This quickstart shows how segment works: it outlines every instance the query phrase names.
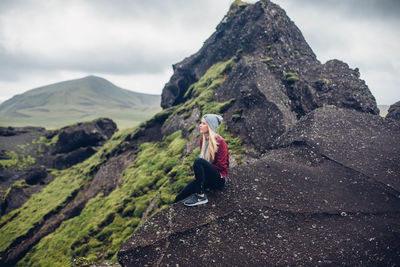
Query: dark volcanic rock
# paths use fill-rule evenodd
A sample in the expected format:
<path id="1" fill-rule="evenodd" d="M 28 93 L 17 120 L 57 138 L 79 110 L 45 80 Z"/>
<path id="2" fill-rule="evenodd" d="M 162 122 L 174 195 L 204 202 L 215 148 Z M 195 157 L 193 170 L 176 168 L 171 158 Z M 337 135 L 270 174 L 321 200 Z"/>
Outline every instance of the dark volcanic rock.
<path id="1" fill-rule="evenodd" d="M 326 107 L 309 114 L 303 119 L 291 130 L 277 140 L 276 147 L 288 146 L 292 143 L 305 143 L 309 146 L 318 149 L 319 153 L 323 153 L 326 157 L 344 166 L 355 170 L 366 175 L 371 178 L 400 191 L 400 182 L 399 178 L 400 170 L 400 148 L 399 144 L 400 136 L 400 130 L 397 123 L 385 120 L 379 116 L 368 114 L 364 114 L 350 110 L 340 109 L 333 107 Z"/>
<path id="2" fill-rule="evenodd" d="M 28 169 L 24 175 L 22 175 L 22 177 L 26 182 L 27 184 L 32 185 L 39 183 L 42 180 L 47 177 L 47 171 L 44 167 L 40 167 L 36 166 L 35 167 Z"/>
<path id="3" fill-rule="evenodd" d="M 20 185 L 12 185 L 10 189 L 6 195 L 2 198 L 1 205 L 1 211 L 0 215 L 7 213 L 21 206 L 32 194 L 37 192 L 52 180 L 52 176 L 48 177 L 47 171 L 44 167 L 34 166 L 25 171 L 18 174 L 18 180 L 25 180 L 26 183 L 18 184 Z M 12 173 L 10 171 L 10 176 Z"/>
<path id="4" fill-rule="evenodd" d="M 281 84 L 280 80 L 268 70 L 267 66 L 258 59 L 250 56 L 241 59 L 232 70 L 230 74 L 223 84 L 215 91 L 216 98 L 220 101 L 226 101 L 230 99 L 235 99 L 234 103 L 224 116 L 227 124 L 229 128 L 244 140 L 253 145 L 257 150 L 262 152 L 269 148 L 277 137 L 283 133 L 297 122 L 296 113 L 291 110 L 290 104 L 290 100 L 287 96 L 285 86 Z"/>
<path id="5" fill-rule="evenodd" d="M 12 136 L 24 134 L 30 132 L 44 132 L 45 130 L 45 128 L 39 127 L 0 127 L 0 136 Z"/>
<path id="6" fill-rule="evenodd" d="M 88 158 L 92 155 L 98 151 L 93 148 L 94 147 L 81 147 L 79 148 L 74 150 L 68 153 L 55 155 L 56 156 L 53 162 L 53 167 L 57 169 L 65 169 L 76 164 L 81 162 Z"/>
<path id="7" fill-rule="evenodd" d="M 213 64 L 235 57 L 236 65 L 231 69 L 223 83 L 213 91 L 215 99 L 220 102 L 232 101 L 231 105 L 222 112 L 229 130 L 255 149 L 259 157 L 246 165 L 232 168 L 227 186 L 223 192 L 208 192 L 210 204 L 195 208 L 186 208 L 180 202 L 162 211 L 143 224 L 133 236 L 123 244 L 118 254 L 119 261 L 125 266 L 184 266 L 193 264 L 209 266 L 342 265 L 394 265 L 400 262 L 400 248 L 394 244 L 400 243 L 400 141 L 400 131 L 397 123 L 379 117 L 375 99 L 360 76 L 358 69 L 353 70 L 346 64 L 338 60 L 332 60 L 321 65 L 297 28 L 280 8 L 269 1 L 265 0 L 237 9 L 235 14 L 228 13 L 215 32 L 198 52 L 174 66 L 174 74 L 163 90 L 162 107 L 170 107 L 184 102 L 192 96 L 185 94 L 189 86 L 198 80 Z M 183 115 L 175 115 L 162 128 L 167 134 L 187 124 Z"/>
<path id="8" fill-rule="evenodd" d="M 188 208 L 179 203 L 159 213 L 147 222 L 122 247 L 117 257 L 124 266 L 162 265 L 187 265 L 194 262 L 200 265 L 213 266 L 318 265 L 392 265 L 400 262 L 400 248 L 394 244 L 399 244 L 400 196 L 398 185 L 400 175 L 399 156 L 400 144 L 393 140 L 400 140 L 400 131 L 378 116 L 325 106 L 308 115 L 291 131 L 281 137 L 277 148 L 266 153 L 264 157 L 252 164 L 232 169 L 227 187 L 221 192 L 209 192 L 209 204 L 195 208 Z"/>
<path id="9" fill-rule="evenodd" d="M 265 81 L 273 80 L 277 88 L 281 88 L 289 99 L 267 99 L 277 106 L 286 104 L 299 118 L 316 108 L 328 104 L 357 110 L 374 114 L 378 113 L 375 99 L 370 92 L 364 81 L 360 80 L 358 69 L 352 71 L 347 64 L 334 59 L 322 65 L 318 60 L 304 39 L 300 31 L 279 7 L 269 1 L 265 0 L 241 9 L 235 15 L 227 15 L 217 27 L 216 31 L 205 43 L 199 52 L 174 65 L 174 74 L 163 90 L 161 106 L 166 108 L 186 101 L 183 97 L 189 86 L 198 80 L 216 62 L 225 61 L 235 56 L 239 58 L 252 56 L 253 64 L 245 67 L 259 75 L 259 80 L 247 80 L 241 84 L 232 83 L 230 89 L 240 91 L 234 87 L 252 87 L 251 81 L 254 85 L 258 85 L 263 73 L 266 77 Z M 260 67 L 256 62 L 262 62 L 265 67 Z"/>
<path id="10" fill-rule="evenodd" d="M 388 114 L 387 113 L 386 118 L 392 119 L 395 120 L 400 121 L 400 101 L 399 101 L 389 107 Z"/>
<path id="11" fill-rule="evenodd" d="M 103 144 L 106 140 L 110 138 L 117 128 L 116 124 L 112 120 L 108 119 L 100 119 L 93 122 L 85 123 L 80 123 L 75 126 L 70 126 L 65 128 L 60 131 L 58 135 L 59 137 L 57 142 L 51 150 L 51 154 L 67 153 L 82 147 L 95 146 L 99 146 Z"/>
<path id="12" fill-rule="evenodd" d="M 52 132 L 47 135 L 48 140 L 58 133 L 58 139 L 56 143 L 51 146 L 47 154 L 46 159 L 47 165 L 50 165 L 52 168 L 63 169 L 67 168 L 81 162 L 95 153 L 114 133 L 117 129 L 116 125 L 112 120 L 104 118 L 105 119 L 100 119 L 90 122 L 80 123 L 74 126 L 69 126 L 62 129 L 58 132 Z"/>

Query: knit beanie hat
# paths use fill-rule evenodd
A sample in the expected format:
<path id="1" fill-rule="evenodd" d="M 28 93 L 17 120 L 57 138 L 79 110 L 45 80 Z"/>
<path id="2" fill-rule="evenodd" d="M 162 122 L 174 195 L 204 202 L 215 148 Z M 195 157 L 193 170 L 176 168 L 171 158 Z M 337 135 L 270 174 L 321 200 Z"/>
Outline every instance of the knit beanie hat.
<path id="1" fill-rule="evenodd" d="M 206 121 L 209 127 L 210 127 L 214 132 L 217 128 L 221 123 L 223 119 L 221 116 L 214 114 L 207 114 L 202 117 L 206 120 Z"/>

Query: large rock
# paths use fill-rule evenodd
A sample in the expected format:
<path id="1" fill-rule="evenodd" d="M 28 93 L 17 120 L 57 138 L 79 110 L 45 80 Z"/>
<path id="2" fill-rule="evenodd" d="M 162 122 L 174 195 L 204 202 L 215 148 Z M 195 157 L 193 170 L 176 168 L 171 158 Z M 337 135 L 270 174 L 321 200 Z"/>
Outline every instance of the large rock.
<path id="1" fill-rule="evenodd" d="M 24 172 L 19 174 L 18 179 L 25 181 L 21 184 L 15 184 L 11 186 L 6 195 L 2 197 L 1 206 L 1 211 L 0 215 L 8 212 L 19 207 L 30 197 L 32 193 L 38 192 L 43 186 L 38 186 L 34 187 L 33 185 L 41 184 L 45 184 L 48 180 L 46 179 L 48 175 L 46 169 L 43 167 L 35 166 L 28 169 Z"/>
<path id="2" fill-rule="evenodd" d="M 109 119 L 100 119 L 95 121 L 86 123 L 80 123 L 74 126 L 69 126 L 62 129 L 58 134 L 58 141 L 54 145 L 51 150 L 51 154 L 67 153 L 82 147 L 96 146 L 100 146 L 105 141 L 110 138 L 117 128 L 115 123 Z"/>
<path id="3" fill-rule="evenodd" d="M 400 144 L 393 141 L 400 140 L 400 132 L 398 128 L 377 116 L 331 107 L 325 107 L 305 116 L 294 129 L 280 138 L 275 149 L 270 151 L 261 159 L 250 165 L 232 168 L 227 186 L 223 192 L 209 192 L 209 204 L 195 208 L 188 208 L 178 203 L 161 212 L 145 223 L 121 248 L 117 259 L 125 266 L 136 266 L 153 265 L 158 266 L 177 265 L 184 266 L 194 262 L 199 265 L 211 266 L 241 265 L 245 266 L 288 265 L 395 265 L 400 261 L 399 236 L 400 205 L 399 188 L 400 168 L 399 164 Z"/>
<path id="4" fill-rule="evenodd" d="M 386 118 L 392 119 L 395 120 L 400 121 L 400 101 L 393 104 L 389 107 L 388 114 L 387 113 Z"/>
<path id="5" fill-rule="evenodd" d="M 51 167 L 59 169 L 65 169 L 78 163 L 81 162 L 95 153 L 114 133 L 117 129 L 116 125 L 112 120 L 105 118 L 90 122 L 80 123 L 73 126 L 68 126 L 62 129 L 58 132 L 54 133 L 58 135 L 57 143 L 51 145 L 46 157 L 47 159 L 47 164 L 51 164 Z M 49 135 L 50 139 L 53 136 Z"/>
<path id="6" fill-rule="evenodd" d="M 215 89 L 215 99 L 220 102 L 235 100 L 233 105 L 225 111 L 224 118 L 230 130 L 261 153 L 269 149 L 277 137 L 293 126 L 300 118 L 317 108 L 329 105 L 356 110 L 364 113 L 379 114 L 375 99 L 360 76 L 358 69 L 353 70 L 346 64 L 338 60 L 332 60 L 322 64 L 318 61 L 299 30 L 280 7 L 268 1 L 260 1 L 258 3 L 237 9 L 234 15 L 229 13 L 218 26 L 216 31 L 197 53 L 174 65 L 174 74 L 164 88 L 162 96 L 162 106 L 166 108 L 183 103 L 191 97 L 190 93 L 184 96 L 189 86 L 198 80 L 213 64 L 236 57 L 236 64 L 226 76 L 226 79 L 221 86 Z M 177 122 L 182 118 L 175 118 Z"/>
<path id="7" fill-rule="evenodd" d="M 238 9 L 235 14 L 227 15 L 217 27 L 216 32 L 206 41 L 201 49 L 195 54 L 174 65 L 174 74 L 163 89 L 161 106 L 165 108 L 185 102 L 184 95 L 190 85 L 198 80 L 216 62 L 225 61 L 233 57 L 252 57 L 247 60 L 252 65 L 246 64 L 244 71 L 248 73 L 254 72 L 258 76 L 257 80 L 246 79 L 240 84 L 234 83 L 246 74 L 238 72 L 229 76 L 237 75 L 230 84 L 230 88 L 237 93 L 243 86 L 252 87 L 261 91 L 273 87 L 286 95 L 288 99 L 270 97 L 266 96 L 267 100 L 272 102 L 278 107 L 286 105 L 300 117 L 317 108 L 327 104 L 353 109 L 374 114 L 378 113 L 375 99 L 370 92 L 364 81 L 360 80 L 358 69 L 354 70 L 350 69 L 348 65 L 337 60 L 329 61 L 323 65 L 318 61 L 299 30 L 280 7 L 266 0 Z M 259 82 L 261 80 L 274 83 L 267 87 Z"/>
<path id="8" fill-rule="evenodd" d="M 192 97 L 188 87 L 199 79 L 213 64 L 235 58 L 236 65 L 225 75 L 224 83 L 214 90 L 214 98 L 219 102 L 230 101 L 231 105 L 222 112 L 229 131 L 256 150 L 256 154 L 247 165 L 232 168 L 226 189 L 222 192 L 209 192 L 210 203 L 201 207 L 189 209 L 178 203 L 156 215 L 144 224 L 120 249 L 118 259 L 125 266 L 159 266 L 196 264 L 209 266 L 232 265 L 254 266 L 271 265 L 390 265 L 400 261 L 400 249 L 393 244 L 399 243 L 400 179 L 400 131 L 397 123 L 379 117 L 375 99 L 360 76 L 359 71 L 338 60 L 331 60 L 323 64 L 318 61 L 299 30 L 279 7 L 267 0 L 251 5 L 242 5 L 237 1 L 199 52 L 174 65 L 174 73 L 162 93 L 162 107 L 166 108 L 183 103 Z M 181 115 L 175 115 L 162 128 L 166 132 L 191 124 Z"/>

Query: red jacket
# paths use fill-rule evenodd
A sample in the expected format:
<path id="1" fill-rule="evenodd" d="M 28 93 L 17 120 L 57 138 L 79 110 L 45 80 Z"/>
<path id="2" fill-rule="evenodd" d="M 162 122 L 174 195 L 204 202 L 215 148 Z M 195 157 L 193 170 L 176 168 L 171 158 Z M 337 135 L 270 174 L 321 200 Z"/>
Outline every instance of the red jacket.
<path id="1" fill-rule="evenodd" d="M 216 136 L 216 140 L 218 144 L 218 150 L 215 156 L 214 160 L 212 164 L 214 168 L 218 170 L 222 177 L 225 178 L 228 176 L 229 164 L 229 154 L 228 147 L 225 141 L 221 136 Z M 203 141 L 203 137 L 201 137 L 200 142 L 200 148 L 202 147 Z"/>

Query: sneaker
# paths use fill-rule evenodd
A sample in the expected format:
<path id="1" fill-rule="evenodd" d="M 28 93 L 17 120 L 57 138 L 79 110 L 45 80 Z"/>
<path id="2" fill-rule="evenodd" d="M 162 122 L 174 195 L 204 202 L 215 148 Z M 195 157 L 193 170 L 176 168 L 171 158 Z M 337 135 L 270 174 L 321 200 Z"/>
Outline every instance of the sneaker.
<path id="1" fill-rule="evenodd" d="M 198 194 L 194 194 L 190 199 L 185 201 L 184 204 L 184 205 L 189 206 L 194 206 L 207 203 L 208 201 L 208 200 L 205 194 L 204 197 L 199 196 Z"/>

